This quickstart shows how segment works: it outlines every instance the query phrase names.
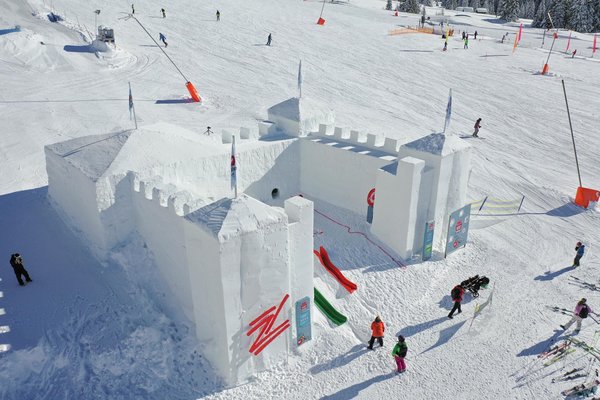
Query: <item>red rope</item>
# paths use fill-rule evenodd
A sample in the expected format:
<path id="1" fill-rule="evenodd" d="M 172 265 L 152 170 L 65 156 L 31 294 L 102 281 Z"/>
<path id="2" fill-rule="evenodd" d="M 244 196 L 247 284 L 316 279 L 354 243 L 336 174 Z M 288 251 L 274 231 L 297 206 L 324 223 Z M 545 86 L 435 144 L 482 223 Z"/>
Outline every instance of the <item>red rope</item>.
<path id="1" fill-rule="evenodd" d="M 314 209 L 315 212 L 334 223 L 345 228 L 351 234 L 358 234 L 364 237 L 370 243 L 378 248 L 399 266 L 404 268 L 407 266 L 396 259 L 383 248 L 373 241 L 365 234 L 359 231 L 354 231 L 348 226 L 339 222 L 319 211 Z"/>

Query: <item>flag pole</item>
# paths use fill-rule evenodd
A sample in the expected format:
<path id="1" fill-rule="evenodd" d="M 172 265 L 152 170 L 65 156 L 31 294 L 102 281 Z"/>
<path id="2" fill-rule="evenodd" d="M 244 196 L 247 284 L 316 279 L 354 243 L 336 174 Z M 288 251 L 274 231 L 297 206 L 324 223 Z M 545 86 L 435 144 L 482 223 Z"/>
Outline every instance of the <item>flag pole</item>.
<path id="1" fill-rule="evenodd" d="M 128 83 L 129 87 L 129 91 L 130 113 L 130 119 L 131 121 L 131 116 L 133 112 L 133 117 L 135 125 L 135 129 L 137 130 L 138 129 L 134 103 L 133 104 L 133 99 L 131 93 L 131 85 L 129 81 Z"/>

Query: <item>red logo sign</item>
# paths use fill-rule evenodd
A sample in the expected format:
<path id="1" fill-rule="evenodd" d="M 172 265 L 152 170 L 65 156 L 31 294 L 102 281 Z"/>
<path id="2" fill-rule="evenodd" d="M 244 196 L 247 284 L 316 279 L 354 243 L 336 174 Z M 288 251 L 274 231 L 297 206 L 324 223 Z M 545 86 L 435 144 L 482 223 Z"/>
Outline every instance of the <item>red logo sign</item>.
<path id="1" fill-rule="evenodd" d="M 372 188 L 369 192 L 367 198 L 367 202 L 370 207 L 374 206 L 375 196 L 375 188 Z"/>
<path id="2" fill-rule="evenodd" d="M 302 311 L 305 311 L 306 310 L 308 305 L 307 302 L 303 302 L 301 305 L 301 307 L 300 307 Z"/>
<path id="3" fill-rule="evenodd" d="M 288 328 L 290 327 L 289 318 L 276 327 L 272 328 L 285 303 L 289 297 L 287 293 L 283 298 L 278 307 L 273 306 L 267 310 L 249 324 L 250 328 L 246 335 L 251 336 L 255 331 L 259 330 L 258 334 L 251 346 L 249 352 L 256 356 L 276 338 Z"/>
<path id="4" fill-rule="evenodd" d="M 459 246 L 459 242 L 458 241 L 454 241 L 453 243 L 453 247 L 456 248 Z"/>
<path id="5" fill-rule="evenodd" d="M 460 232 L 462 228 L 462 224 L 463 225 L 461 220 L 459 220 L 456 224 L 456 229 L 455 227 L 456 232 Z"/>

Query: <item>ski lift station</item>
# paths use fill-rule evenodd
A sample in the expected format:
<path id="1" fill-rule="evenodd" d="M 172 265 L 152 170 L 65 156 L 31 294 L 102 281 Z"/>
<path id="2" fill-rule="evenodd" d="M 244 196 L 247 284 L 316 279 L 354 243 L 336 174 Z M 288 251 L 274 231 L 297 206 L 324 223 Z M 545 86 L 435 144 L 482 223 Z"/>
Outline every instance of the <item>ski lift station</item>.
<path id="1" fill-rule="evenodd" d="M 102 26 L 98 26 L 98 31 L 97 40 L 107 43 L 115 43 L 114 30 L 111 28 L 106 27 Z"/>

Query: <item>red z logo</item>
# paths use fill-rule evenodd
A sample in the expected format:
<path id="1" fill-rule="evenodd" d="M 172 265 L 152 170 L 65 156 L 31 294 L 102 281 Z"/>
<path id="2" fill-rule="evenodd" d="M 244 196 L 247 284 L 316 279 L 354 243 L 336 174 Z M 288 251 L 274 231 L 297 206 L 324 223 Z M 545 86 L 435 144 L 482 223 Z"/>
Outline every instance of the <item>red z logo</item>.
<path id="1" fill-rule="evenodd" d="M 290 294 L 286 294 L 277 308 L 274 306 L 270 308 L 250 323 L 250 329 L 247 333 L 247 336 L 252 335 L 255 331 L 260 330 L 255 340 L 248 351 L 256 356 L 276 338 L 288 328 L 290 327 L 289 318 L 275 328 L 273 326 L 277 318 Z"/>

